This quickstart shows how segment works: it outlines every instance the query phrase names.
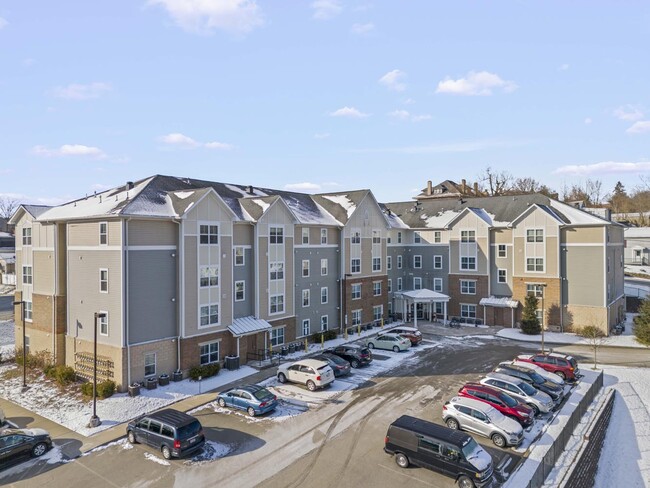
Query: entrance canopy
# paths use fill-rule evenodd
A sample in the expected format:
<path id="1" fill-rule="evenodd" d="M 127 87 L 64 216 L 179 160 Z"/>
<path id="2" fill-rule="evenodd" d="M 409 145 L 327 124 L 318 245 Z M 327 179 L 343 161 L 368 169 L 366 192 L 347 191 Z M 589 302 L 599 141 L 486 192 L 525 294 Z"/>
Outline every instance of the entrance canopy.
<path id="1" fill-rule="evenodd" d="M 256 318 L 252 316 L 247 316 L 249 317 L 238 318 L 234 320 L 232 325 L 228 326 L 229 331 L 233 334 L 234 337 L 241 337 L 272 330 L 271 324 L 265 320 Z"/>
<path id="2" fill-rule="evenodd" d="M 509 308 L 516 309 L 519 305 L 519 301 L 514 300 L 510 297 L 499 297 L 491 296 L 488 298 L 482 298 L 479 303 L 480 305 L 501 308 Z"/>
<path id="3" fill-rule="evenodd" d="M 430 290 L 426 289 L 420 289 L 418 290 L 407 291 L 395 294 L 396 298 L 402 298 L 410 301 L 413 303 L 423 303 L 444 302 L 448 302 L 450 299 L 450 297 L 444 294 Z"/>

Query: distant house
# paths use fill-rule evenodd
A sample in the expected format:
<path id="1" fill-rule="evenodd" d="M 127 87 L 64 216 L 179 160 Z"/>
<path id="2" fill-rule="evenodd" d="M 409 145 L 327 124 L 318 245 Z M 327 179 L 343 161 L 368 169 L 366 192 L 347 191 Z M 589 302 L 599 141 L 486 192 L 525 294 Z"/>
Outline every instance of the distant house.
<path id="1" fill-rule="evenodd" d="M 13 225 L 9 223 L 7 219 L 0 217 L 0 233 L 5 233 L 3 232 L 9 233 L 13 233 L 14 227 Z"/>
<path id="2" fill-rule="evenodd" d="M 465 179 L 461 179 L 461 185 L 451 180 L 446 180 L 434 186 L 430 180 L 427 183 L 427 187 L 421 191 L 422 192 L 415 197 L 416 200 L 422 200 L 442 198 L 455 198 L 484 196 L 478 187 L 478 183 L 474 183 L 473 187 L 467 183 Z"/>
<path id="3" fill-rule="evenodd" d="M 625 247 L 624 251 L 625 263 L 627 264 L 650 265 L 650 227 L 628 227 L 624 229 Z"/>
<path id="4" fill-rule="evenodd" d="M 15 236 L 5 232 L 0 232 L 0 284 L 8 284 L 15 285 Z"/>

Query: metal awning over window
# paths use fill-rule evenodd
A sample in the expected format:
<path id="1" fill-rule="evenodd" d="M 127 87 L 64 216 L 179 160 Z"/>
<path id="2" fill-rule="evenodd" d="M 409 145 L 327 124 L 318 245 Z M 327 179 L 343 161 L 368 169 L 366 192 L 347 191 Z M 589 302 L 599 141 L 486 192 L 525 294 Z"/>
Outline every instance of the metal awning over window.
<path id="1" fill-rule="evenodd" d="M 516 309 L 519 305 L 519 301 L 514 300 L 510 297 L 496 297 L 492 296 L 488 298 L 482 298 L 479 303 L 480 305 L 501 308 L 509 308 Z"/>
<path id="2" fill-rule="evenodd" d="M 233 334 L 234 337 L 241 337 L 272 330 L 271 324 L 265 320 L 256 318 L 252 316 L 245 317 L 239 318 L 234 320 L 232 325 L 228 326 L 229 331 Z"/>

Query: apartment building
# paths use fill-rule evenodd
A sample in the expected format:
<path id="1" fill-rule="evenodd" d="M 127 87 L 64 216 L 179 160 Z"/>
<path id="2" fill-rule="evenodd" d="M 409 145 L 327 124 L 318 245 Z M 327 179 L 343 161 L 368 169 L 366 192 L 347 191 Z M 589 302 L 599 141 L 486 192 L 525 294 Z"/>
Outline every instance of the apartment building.
<path id="1" fill-rule="evenodd" d="M 122 389 L 134 381 L 218 361 L 231 354 L 243 361 L 316 332 L 365 324 L 395 316 L 427 319 L 435 315 L 480 318 L 490 324 L 514 326 L 519 320 L 526 293 L 544 294 L 539 316 L 549 325 L 572 326 L 593 323 L 608 331 L 623 311 L 622 227 L 537 194 L 514 197 L 437 198 L 380 205 L 370 190 L 311 195 L 254 187 L 158 175 L 55 207 L 21 206 L 10 220 L 16 227 L 17 301 L 23 302 L 28 350 L 49 350 L 55 362 L 73 365 L 82 375 L 88 371 L 95 325 L 98 330 L 98 353 L 102 364 L 100 376 L 115 379 Z M 15 307 L 18 343 L 22 338 L 21 308 Z"/>

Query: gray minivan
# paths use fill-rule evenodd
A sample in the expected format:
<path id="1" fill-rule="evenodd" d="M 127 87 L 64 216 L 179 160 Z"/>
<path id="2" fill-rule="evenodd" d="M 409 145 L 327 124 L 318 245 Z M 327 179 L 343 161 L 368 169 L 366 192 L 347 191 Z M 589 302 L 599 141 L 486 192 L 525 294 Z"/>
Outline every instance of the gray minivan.
<path id="1" fill-rule="evenodd" d="M 469 435 L 446 427 L 407 415 L 402 415 L 389 426 L 385 439 L 384 451 L 394 456 L 399 467 L 406 468 L 411 465 L 427 468 L 454 478 L 460 488 L 484 487 L 492 481 L 493 469 L 492 457 Z"/>

